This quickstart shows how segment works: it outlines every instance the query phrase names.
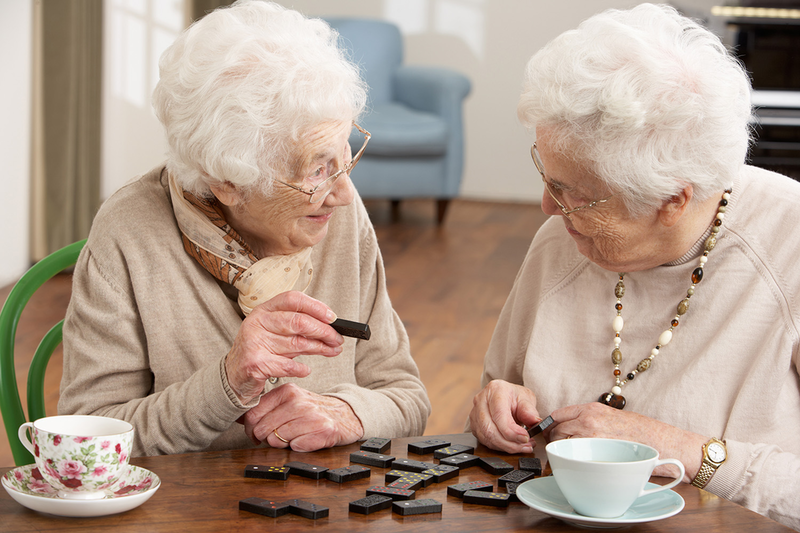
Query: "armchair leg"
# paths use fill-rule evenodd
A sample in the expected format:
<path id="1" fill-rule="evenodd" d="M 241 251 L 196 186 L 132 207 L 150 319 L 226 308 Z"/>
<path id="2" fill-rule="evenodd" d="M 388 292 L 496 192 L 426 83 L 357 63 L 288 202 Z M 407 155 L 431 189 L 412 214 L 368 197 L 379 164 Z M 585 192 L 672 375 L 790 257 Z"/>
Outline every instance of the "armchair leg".
<path id="1" fill-rule="evenodd" d="M 449 204 L 450 200 L 448 199 L 437 199 L 437 223 L 440 227 L 443 224 Z"/>
<path id="2" fill-rule="evenodd" d="M 400 201 L 401 200 L 397 199 L 390 200 L 391 206 L 391 218 L 392 222 L 398 222 L 400 217 Z"/>

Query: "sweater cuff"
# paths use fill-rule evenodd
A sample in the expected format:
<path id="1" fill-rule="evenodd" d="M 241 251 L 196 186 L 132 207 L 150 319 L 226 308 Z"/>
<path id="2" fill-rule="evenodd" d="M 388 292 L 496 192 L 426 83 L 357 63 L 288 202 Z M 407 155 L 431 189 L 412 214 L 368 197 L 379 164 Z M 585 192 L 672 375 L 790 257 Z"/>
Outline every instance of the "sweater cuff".
<path id="1" fill-rule="evenodd" d="M 227 377 L 226 364 L 227 354 L 220 359 L 218 377 L 218 384 L 217 388 L 225 398 L 220 398 L 220 402 L 226 404 L 230 408 L 232 413 L 237 413 L 236 418 L 257 405 L 260 400 L 260 396 L 255 398 L 247 404 L 243 404 L 231 387 Z"/>

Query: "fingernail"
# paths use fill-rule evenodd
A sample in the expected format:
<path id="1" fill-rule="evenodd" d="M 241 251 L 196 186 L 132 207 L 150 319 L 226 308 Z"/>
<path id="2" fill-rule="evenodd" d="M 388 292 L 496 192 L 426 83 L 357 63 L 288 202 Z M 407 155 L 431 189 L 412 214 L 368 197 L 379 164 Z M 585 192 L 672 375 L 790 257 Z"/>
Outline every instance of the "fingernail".
<path id="1" fill-rule="evenodd" d="M 529 438 L 527 435 L 518 435 L 518 442 L 522 444 L 524 444 L 528 443 L 530 439 Z"/>
<path id="2" fill-rule="evenodd" d="M 532 453 L 533 451 L 533 447 L 531 446 L 526 446 L 522 448 L 522 453 Z"/>
<path id="3" fill-rule="evenodd" d="M 327 317 L 328 323 L 330 323 L 334 322 L 338 318 L 336 314 L 331 310 L 328 310 L 326 317 Z"/>

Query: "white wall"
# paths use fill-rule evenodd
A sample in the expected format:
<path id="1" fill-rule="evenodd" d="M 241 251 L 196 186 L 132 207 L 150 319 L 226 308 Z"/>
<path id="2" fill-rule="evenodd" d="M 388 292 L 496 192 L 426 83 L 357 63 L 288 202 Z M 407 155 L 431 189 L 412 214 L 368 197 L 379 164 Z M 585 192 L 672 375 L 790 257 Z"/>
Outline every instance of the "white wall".
<path id="1" fill-rule="evenodd" d="M 151 109 L 150 97 L 158 79 L 157 61 L 165 48 L 174 40 L 185 25 L 184 0 L 104 0 L 103 115 L 102 121 L 103 139 L 101 162 L 102 187 L 101 198 L 105 198 L 134 177 L 147 171 L 165 159 L 167 148 L 162 129 Z"/>
<path id="2" fill-rule="evenodd" d="M 2 190 L 3 206 L 0 210 L 0 226 L 2 230 L 2 254 L 0 258 L 0 287 L 14 281 L 29 265 L 29 185 L 31 150 L 30 138 L 31 132 L 31 96 L 33 9 L 33 0 L 0 0 L 0 64 L 3 72 L 0 81 L 0 190 Z"/>

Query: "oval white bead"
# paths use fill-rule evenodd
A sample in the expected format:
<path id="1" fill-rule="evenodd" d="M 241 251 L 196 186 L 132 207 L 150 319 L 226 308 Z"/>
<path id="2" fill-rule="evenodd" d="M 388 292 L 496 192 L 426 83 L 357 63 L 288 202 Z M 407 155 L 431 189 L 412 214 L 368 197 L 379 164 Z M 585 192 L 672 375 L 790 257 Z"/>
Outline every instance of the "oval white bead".
<path id="1" fill-rule="evenodd" d="M 617 315 L 614 319 L 612 323 L 612 327 L 615 332 L 618 333 L 622 331 L 624 325 L 624 321 L 621 315 Z"/>
<path id="2" fill-rule="evenodd" d="M 653 348 L 651 351 L 651 355 L 655 356 L 658 355 L 659 351 L 657 348 Z"/>
<path id="3" fill-rule="evenodd" d="M 615 386 L 611 388 L 611 393 L 615 395 L 620 395 L 621 393 L 621 389 L 619 386 Z"/>
<path id="4" fill-rule="evenodd" d="M 672 337 L 672 331 L 668 330 L 665 330 L 659 337 L 659 343 L 662 347 L 665 346 L 671 341 Z"/>

